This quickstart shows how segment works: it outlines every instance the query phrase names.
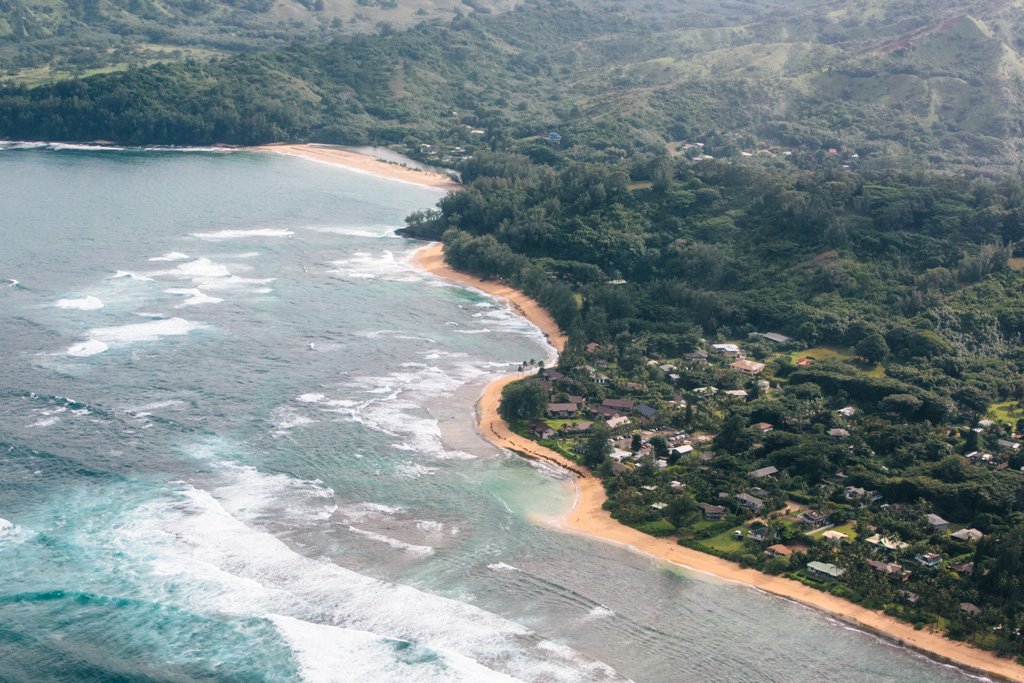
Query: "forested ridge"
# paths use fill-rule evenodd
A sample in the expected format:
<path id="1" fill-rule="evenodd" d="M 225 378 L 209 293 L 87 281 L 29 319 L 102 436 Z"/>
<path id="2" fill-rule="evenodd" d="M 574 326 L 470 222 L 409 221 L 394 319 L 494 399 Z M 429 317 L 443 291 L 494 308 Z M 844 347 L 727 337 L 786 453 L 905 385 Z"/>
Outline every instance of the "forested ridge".
<path id="1" fill-rule="evenodd" d="M 417 157 L 428 144 L 441 162 L 480 149 L 502 148 L 540 154 L 537 138 L 556 128 L 563 137 L 561 149 L 574 158 L 615 159 L 637 152 L 695 155 L 688 143 L 701 142 L 704 155 L 803 168 L 834 162 L 865 170 L 932 167 L 1007 172 L 1016 167 L 1024 134 L 1021 94 L 1024 64 L 1017 50 L 1023 16 L 1014 7 L 992 0 L 903 4 L 888 0 L 836 1 L 825 17 L 818 3 L 719 4 L 699 0 L 632 7 L 614 3 L 535 0 L 504 13 L 457 12 L 453 21 L 426 20 L 401 32 L 388 24 L 369 34 L 330 33 L 277 50 L 250 50 L 230 57 L 190 58 L 93 76 L 73 82 L 31 87 L 32 79 L 14 79 L 0 91 L 0 129 L 7 138 L 196 144 L 295 141 L 392 144 Z"/>

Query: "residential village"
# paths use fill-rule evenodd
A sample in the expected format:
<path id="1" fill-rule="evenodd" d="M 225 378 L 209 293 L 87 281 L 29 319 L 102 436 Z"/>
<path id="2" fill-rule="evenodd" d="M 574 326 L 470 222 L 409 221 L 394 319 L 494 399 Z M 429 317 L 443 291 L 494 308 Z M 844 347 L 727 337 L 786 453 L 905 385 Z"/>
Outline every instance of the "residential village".
<path id="1" fill-rule="evenodd" d="M 932 623 L 948 629 L 960 620 L 984 620 L 985 606 L 976 587 L 991 560 L 979 548 L 1000 523 L 993 478 L 1015 491 L 1021 486 L 1024 457 L 1015 427 L 979 416 L 974 425 L 934 426 L 902 417 L 897 406 L 861 400 L 850 391 L 825 396 L 823 379 L 840 370 L 879 378 L 885 371 L 845 349 L 809 349 L 783 335 L 767 332 L 730 342 L 704 342 L 676 359 L 650 358 L 629 344 L 591 344 L 564 354 L 558 367 L 541 369 L 525 380 L 540 385 L 548 401 L 535 419 L 512 423 L 514 428 L 569 457 L 590 464 L 604 480 L 610 501 L 605 505 L 617 519 L 652 535 L 677 537 L 679 543 L 774 574 L 781 574 L 921 625 Z"/>

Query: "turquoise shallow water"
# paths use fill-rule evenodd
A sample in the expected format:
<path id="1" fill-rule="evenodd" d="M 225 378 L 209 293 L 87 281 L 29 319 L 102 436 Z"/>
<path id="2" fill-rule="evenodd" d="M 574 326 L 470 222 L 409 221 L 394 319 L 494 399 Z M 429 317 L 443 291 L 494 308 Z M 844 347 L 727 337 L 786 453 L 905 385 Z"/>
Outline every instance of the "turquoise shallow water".
<path id="1" fill-rule="evenodd" d="M 537 527 L 527 517 L 567 509 L 572 494 L 556 475 L 495 451 L 472 433 L 471 403 L 487 379 L 548 351 L 537 332 L 483 295 L 445 284 L 406 265 L 415 244 L 391 236 L 408 212 L 434 204 L 437 192 L 295 159 L 244 153 L 14 149 L 0 149 L 0 349 L 0 652 L 0 681 L 311 681 L 510 680 L 539 681 L 960 681 L 965 675 L 877 641 L 797 605 L 662 566 L 622 550 Z"/>

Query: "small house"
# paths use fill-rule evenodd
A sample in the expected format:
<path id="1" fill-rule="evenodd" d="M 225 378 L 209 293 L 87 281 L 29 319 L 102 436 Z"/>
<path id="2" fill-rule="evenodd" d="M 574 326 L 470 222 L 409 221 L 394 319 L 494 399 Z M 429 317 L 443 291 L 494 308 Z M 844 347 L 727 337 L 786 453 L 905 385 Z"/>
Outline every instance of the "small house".
<path id="1" fill-rule="evenodd" d="M 564 425 L 561 429 L 562 432 L 566 434 L 583 434 L 589 431 L 593 423 L 589 421 L 579 421 Z"/>
<path id="2" fill-rule="evenodd" d="M 947 530 L 949 526 L 949 522 L 938 515 L 933 513 L 930 513 L 926 515 L 927 524 L 931 531 L 936 532 L 943 532 Z"/>
<path id="3" fill-rule="evenodd" d="M 950 568 L 959 574 L 969 575 L 973 574 L 975 565 L 973 561 L 968 561 L 966 562 L 959 562 L 951 564 Z"/>
<path id="4" fill-rule="evenodd" d="M 962 541 L 969 542 L 976 542 L 982 538 L 983 538 L 984 534 L 978 530 L 973 528 L 962 529 L 952 533 L 951 538 Z"/>
<path id="5" fill-rule="evenodd" d="M 761 373 L 766 367 L 764 363 L 753 361 L 746 359 L 740 359 L 730 364 L 731 368 L 745 374 L 753 376 Z"/>
<path id="6" fill-rule="evenodd" d="M 747 399 L 749 395 L 747 391 L 740 389 L 735 390 L 729 390 L 722 392 L 726 395 L 735 398 L 743 400 Z"/>
<path id="7" fill-rule="evenodd" d="M 616 410 L 622 410 L 629 411 L 634 409 L 636 402 L 630 399 L 604 399 L 602 402 L 602 406 Z"/>
<path id="8" fill-rule="evenodd" d="M 834 429 L 829 429 L 827 433 L 830 438 L 837 439 L 843 439 L 847 438 L 851 435 L 848 430 L 841 428 L 832 428 Z"/>
<path id="9" fill-rule="evenodd" d="M 830 520 L 830 512 L 823 510 L 806 510 L 798 516 L 798 521 L 805 526 L 812 528 L 820 528 L 827 525 Z"/>
<path id="10" fill-rule="evenodd" d="M 910 545 L 896 537 L 883 537 L 877 533 L 865 540 L 867 543 L 886 550 L 893 551 L 903 550 Z"/>
<path id="11" fill-rule="evenodd" d="M 774 532 L 767 526 L 763 526 L 748 530 L 747 537 L 757 542 L 765 542 L 771 539 L 775 536 Z"/>
<path id="12" fill-rule="evenodd" d="M 614 417 L 608 420 L 607 423 L 608 427 L 613 429 L 622 426 L 630 424 L 630 420 L 628 416 L 621 416 Z"/>
<path id="13" fill-rule="evenodd" d="M 763 433 L 769 433 L 773 431 L 775 427 L 770 423 L 764 422 L 760 422 L 753 425 L 752 426 L 760 432 Z"/>
<path id="14" fill-rule="evenodd" d="M 844 492 L 844 498 L 848 501 L 855 501 L 862 500 L 867 495 L 867 491 L 863 488 L 851 486 L 846 486 Z"/>
<path id="15" fill-rule="evenodd" d="M 636 412 L 640 414 L 643 418 L 648 419 L 652 419 L 656 416 L 657 412 L 654 408 L 648 405 L 644 404 L 640 404 L 636 406 Z"/>
<path id="16" fill-rule="evenodd" d="M 555 430 L 543 421 L 536 420 L 531 423 L 530 428 L 534 436 L 539 439 L 552 439 L 556 434 Z"/>
<path id="17" fill-rule="evenodd" d="M 867 564 L 875 571 L 893 578 L 903 581 L 907 580 L 912 573 L 908 570 L 904 570 L 901 564 L 871 560 L 867 560 Z"/>
<path id="18" fill-rule="evenodd" d="M 770 557 L 788 557 L 792 555 L 793 551 L 788 547 L 782 544 L 776 544 L 769 546 L 764 553 Z"/>
<path id="19" fill-rule="evenodd" d="M 740 357 L 743 355 L 741 350 L 735 344 L 727 343 L 723 343 L 719 344 L 713 344 L 712 349 L 719 354 L 734 357 Z"/>
<path id="20" fill-rule="evenodd" d="M 982 610 L 977 605 L 968 602 L 964 602 L 959 604 L 960 611 L 970 616 L 976 616 L 981 614 Z"/>
<path id="21" fill-rule="evenodd" d="M 938 554 L 928 552 L 930 553 L 922 553 L 915 555 L 915 559 L 920 563 L 928 567 L 937 567 L 942 561 L 942 556 Z"/>
<path id="22" fill-rule="evenodd" d="M 568 418 L 575 414 L 578 410 L 578 405 L 574 403 L 548 403 L 546 407 L 546 413 L 548 417 L 559 418 Z"/>
<path id="23" fill-rule="evenodd" d="M 740 502 L 741 505 L 755 512 L 760 510 L 765 506 L 765 501 L 761 499 L 746 493 L 740 493 L 735 496 L 735 499 Z"/>
<path id="24" fill-rule="evenodd" d="M 698 504 L 705 518 L 710 521 L 718 521 L 723 519 L 726 514 L 726 508 L 723 506 L 706 503 L 703 502 Z"/>
<path id="25" fill-rule="evenodd" d="M 749 472 L 750 478 L 757 479 L 762 479 L 770 477 L 773 477 L 779 473 L 779 470 L 774 466 L 768 466 Z"/>
<path id="26" fill-rule="evenodd" d="M 833 545 L 838 545 L 845 541 L 849 540 L 848 534 L 834 530 L 828 530 L 823 532 L 821 536 L 822 540 Z"/>

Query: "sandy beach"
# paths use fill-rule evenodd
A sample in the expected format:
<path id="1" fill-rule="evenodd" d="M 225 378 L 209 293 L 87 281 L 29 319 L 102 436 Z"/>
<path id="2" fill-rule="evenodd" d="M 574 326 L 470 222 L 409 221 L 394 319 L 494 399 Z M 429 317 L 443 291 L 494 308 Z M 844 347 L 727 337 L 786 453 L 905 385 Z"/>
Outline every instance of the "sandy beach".
<path id="1" fill-rule="evenodd" d="M 448 176 L 441 173 L 432 173 L 382 160 L 372 156 L 343 149 L 337 146 L 309 144 L 287 144 L 283 143 L 246 148 L 250 150 L 271 152 L 340 166 L 357 171 L 394 180 L 451 191 L 457 190 L 460 186 Z"/>
<path id="2" fill-rule="evenodd" d="M 792 580 L 742 568 L 736 563 L 678 545 L 673 539 L 652 537 L 617 522 L 601 505 L 607 500 L 603 485 L 583 467 L 566 459 L 559 454 L 512 432 L 497 411 L 502 388 L 519 377 L 511 374 L 487 385 L 477 404 L 477 416 L 481 433 L 494 444 L 527 457 L 557 465 L 572 473 L 577 496 L 573 508 L 561 518 L 537 520 L 552 527 L 611 543 L 662 561 L 724 580 L 738 583 L 818 609 L 861 629 L 945 663 L 953 664 L 971 672 L 1010 681 L 1024 681 L 1024 668 L 1012 661 L 963 643 L 953 641 L 934 631 L 914 629 L 911 625 Z M 448 280 L 477 289 L 510 302 L 514 309 L 543 331 L 554 348 L 560 352 L 567 341 L 551 317 L 537 303 L 503 283 L 487 281 L 455 271 L 444 263 L 441 245 L 435 243 L 421 249 L 413 256 L 416 265 Z"/>
<path id="3" fill-rule="evenodd" d="M 486 387 L 476 405 L 476 413 L 482 435 L 497 446 L 561 468 L 570 473 L 577 493 L 573 508 L 561 518 L 537 520 L 560 530 L 608 542 L 652 558 L 724 580 L 738 583 L 818 609 L 856 627 L 945 663 L 952 664 L 972 672 L 1003 680 L 1024 682 L 1024 668 L 1012 661 L 963 643 L 952 641 L 933 631 L 915 630 L 913 626 L 786 578 L 767 575 L 726 560 L 678 545 L 673 539 L 655 538 L 618 523 L 601 507 L 607 498 L 602 484 L 587 469 L 532 441 L 513 433 L 498 412 L 502 389 L 520 376 L 514 374 L 497 379 Z M 508 302 L 513 309 L 540 329 L 557 353 L 564 349 L 567 340 L 553 319 L 538 303 L 504 283 L 483 280 L 454 270 L 445 263 L 441 244 L 433 243 L 418 250 L 413 257 L 414 265 L 457 284 L 473 288 Z M 273 145 L 261 149 L 336 164 L 388 178 L 451 190 L 460 187 L 443 176 L 416 171 L 345 150 L 306 145 Z"/>

